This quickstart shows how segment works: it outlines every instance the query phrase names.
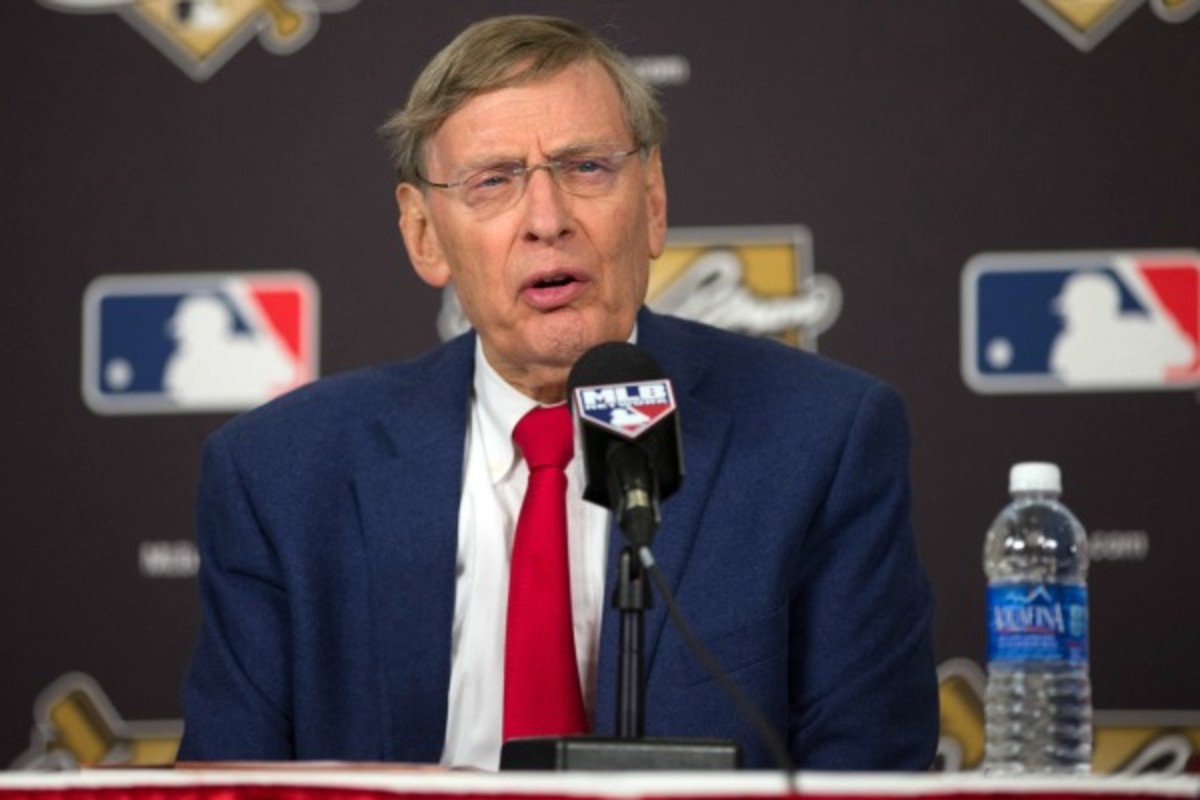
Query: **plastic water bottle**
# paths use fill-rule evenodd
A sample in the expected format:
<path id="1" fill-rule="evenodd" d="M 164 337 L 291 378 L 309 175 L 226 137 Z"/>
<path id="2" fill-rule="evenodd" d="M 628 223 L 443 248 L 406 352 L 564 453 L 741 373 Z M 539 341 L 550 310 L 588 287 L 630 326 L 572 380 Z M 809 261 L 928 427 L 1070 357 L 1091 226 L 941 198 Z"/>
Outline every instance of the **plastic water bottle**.
<path id="1" fill-rule="evenodd" d="M 1088 667 L 1087 540 L 1080 522 L 1060 501 L 1062 473 L 1051 463 L 1029 462 L 1013 465 L 1010 474 L 1011 502 L 1000 512 L 987 534 L 983 562 L 988 581 L 988 677 L 985 697 L 986 739 L 984 770 L 993 773 L 1087 773 L 1090 769 L 1092 742 L 1092 709 Z"/>

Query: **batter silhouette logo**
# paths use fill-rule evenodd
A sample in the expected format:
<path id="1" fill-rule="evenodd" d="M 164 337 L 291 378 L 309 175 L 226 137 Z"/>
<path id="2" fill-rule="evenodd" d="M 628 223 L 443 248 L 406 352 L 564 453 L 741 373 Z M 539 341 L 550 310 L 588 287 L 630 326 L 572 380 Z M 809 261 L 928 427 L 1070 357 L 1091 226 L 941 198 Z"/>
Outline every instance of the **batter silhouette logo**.
<path id="1" fill-rule="evenodd" d="M 967 385 L 981 393 L 1128 391 L 1189 389 L 1200 386 L 1200 252 L 1174 251 L 983 254 L 972 259 L 964 268 L 962 282 L 962 374 Z"/>
<path id="2" fill-rule="evenodd" d="M 319 296 L 313 280 L 301 273 L 246 273 L 242 274 L 115 275 L 98 277 L 86 290 L 83 307 L 83 398 L 89 407 L 98 414 L 233 412 L 248 409 L 317 377 L 317 319 Z"/>
<path id="3" fill-rule="evenodd" d="M 665 379 L 622 385 L 608 385 L 580 387 L 575 390 L 577 410 L 583 420 L 607 429 L 629 439 L 635 439 L 675 410 L 676 406 L 670 382 Z"/>

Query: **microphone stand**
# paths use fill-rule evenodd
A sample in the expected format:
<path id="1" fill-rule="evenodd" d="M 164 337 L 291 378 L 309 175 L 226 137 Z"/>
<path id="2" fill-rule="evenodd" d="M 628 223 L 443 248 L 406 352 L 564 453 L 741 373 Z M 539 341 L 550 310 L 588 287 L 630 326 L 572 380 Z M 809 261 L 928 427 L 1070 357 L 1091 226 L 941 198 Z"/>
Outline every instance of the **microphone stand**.
<path id="1" fill-rule="evenodd" d="M 502 744 L 500 770 L 608 771 L 625 770 L 734 770 L 740 768 L 741 754 L 738 745 L 730 740 L 645 738 L 644 620 L 643 611 L 651 606 L 650 588 L 636 549 L 648 546 L 657 528 L 658 515 L 653 493 L 644 487 L 635 487 L 616 495 L 622 497 L 617 517 L 627 543 L 619 557 L 617 582 L 613 595 L 613 606 L 620 614 L 617 699 L 617 736 L 610 738 L 582 736 L 512 739 Z"/>
<path id="2" fill-rule="evenodd" d="M 619 667 L 617 689 L 617 737 L 624 739 L 637 739 L 645 735 L 645 693 L 643 645 L 644 639 L 644 610 L 651 605 L 650 589 L 632 545 L 626 545 L 620 555 L 617 582 L 612 603 L 620 614 L 619 645 Z"/>
<path id="3" fill-rule="evenodd" d="M 644 734 L 645 683 L 644 676 L 644 611 L 651 606 L 650 588 L 635 549 L 650 545 L 658 526 L 658 512 L 651 493 L 645 486 L 636 485 L 618 494 L 622 499 L 617 516 L 626 544 L 619 558 L 617 581 L 613 597 L 613 606 L 620 614 L 618 658 L 619 664 L 617 691 L 617 737 L 626 739 L 641 738 Z M 642 455 L 636 449 L 626 448 L 627 453 Z M 614 453 L 610 453 L 614 461 L 622 461 Z M 619 487 L 614 485 L 609 491 L 619 492 Z"/>

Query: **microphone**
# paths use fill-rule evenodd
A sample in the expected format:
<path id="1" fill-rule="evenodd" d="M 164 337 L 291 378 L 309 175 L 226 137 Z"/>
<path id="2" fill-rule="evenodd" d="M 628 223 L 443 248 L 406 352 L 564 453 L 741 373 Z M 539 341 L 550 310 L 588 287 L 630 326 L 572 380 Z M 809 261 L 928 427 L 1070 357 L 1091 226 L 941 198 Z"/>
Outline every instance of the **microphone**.
<path id="1" fill-rule="evenodd" d="M 586 480 L 583 499 L 612 509 L 626 537 L 637 547 L 648 545 L 659 522 L 659 503 L 678 488 L 683 476 L 681 437 L 673 388 L 657 363 L 646 351 L 626 342 L 609 342 L 592 347 L 579 358 L 568 376 L 568 389 L 582 434 Z"/>
<path id="2" fill-rule="evenodd" d="M 618 695 L 618 732 L 612 761 L 627 768 L 736 769 L 740 764 L 740 747 L 731 740 L 657 740 L 644 738 L 644 678 L 641 652 L 643 640 L 641 613 L 649 604 L 649 591 L 633 561 L 635 557 L 660 594 L 686 645 L 748 720 L 787 778 L 788 791 L 796 795 L 794 766 L 786 745 L 770 721 L 728 674 L 691 631 L 649 547 L 659 521 L 659 503 L 678 488 L 684 475 L 678 414 L 673 388 L 655 360 L 647 352 L 627 342 L 609 342 L 592 347 L 579 358 L 568 376 L 568 392 L 581 428 L 586 482 L 583 499 L 612 509 L 629 544 L 621 557 L 613 603 L 620 611 Z M 522 743 L 516 739 L 504 745 L 514 753 L 508 765 L 518 766 L 515 751 Z M 627 754 L 619 749 L 632 741 Z"/>

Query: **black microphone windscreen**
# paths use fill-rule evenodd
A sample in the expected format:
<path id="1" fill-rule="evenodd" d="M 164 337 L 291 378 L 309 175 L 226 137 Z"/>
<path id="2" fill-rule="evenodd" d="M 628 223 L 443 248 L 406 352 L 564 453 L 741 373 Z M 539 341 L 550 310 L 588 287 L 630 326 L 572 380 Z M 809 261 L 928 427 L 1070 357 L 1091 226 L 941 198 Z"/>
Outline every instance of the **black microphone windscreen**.
<path id="1" fill-rule="evenodd" d="M 572 394 L 577 387 L 653 380 L 665 377 L 660 366 L 645 350 L 627 342 L 608 342 L 592 347 L 577 360 L 568 377 L 568 392 Z"/>
<path id="2" fill-rule="evenodd" d="M 591 348 L 578 359 L 568 376 L 568 389 L 574 414 L 582 429 L 585 476 L 584 499 L 613 509 L 623 493 L 609 487 L 613 464 L 610 459 L 615 449 L 635 448 L 647 461 L 648 479 L 654 487 L 654 502 L 667 497 L 679 486 L 683 473 L 678 414 L 674 410 L 673 391 L 661 367 L 648 352 L 628 342 L 607 342 Z M 644 414 L 630 427 L 618 430 L 607 415 L 626 407 L 636 417 L 638 408 L 650 409 L 657 404 L 658 408 L 649 419 Z M 644 389 L 652 394 L 643 397 L 637 384 L 658 384 Z M 593 399 L 584 396 L 590 393 L 596 395 Z"/>

